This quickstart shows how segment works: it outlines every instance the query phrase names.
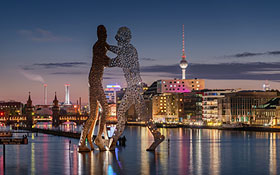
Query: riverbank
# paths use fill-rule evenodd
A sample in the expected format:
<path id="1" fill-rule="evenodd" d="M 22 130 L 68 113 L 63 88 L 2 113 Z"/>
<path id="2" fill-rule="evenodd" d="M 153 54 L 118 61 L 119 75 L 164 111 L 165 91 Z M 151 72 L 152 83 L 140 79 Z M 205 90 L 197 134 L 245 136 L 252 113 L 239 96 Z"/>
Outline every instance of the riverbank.
<path id="1" fill-rule="evenodd" d="M 70 138 L 74 138 L 79 139 L 80 137 L 80 133 L 64 132 L 66 131 L 54 130 L 45 129 L 35 128 L 19 127 L 16 128 L 19 130 L 24 130 L 35 133 L 39 133 L 48 134 L 56 136 L 61 136 Z M 93 136 L 94 138 L 96 137 L 94 136 Z"/>
<path id="2" fill-rule="evenodd" d="M 157 127 L 160 128 L 181 128 L 200 129 L 216 129 L 220 130 L 237 131 L 242 131 L 261 132 L 280 132 L 280 128 L 264 127 L 254 127 L 250 126 L 237 128 L 224 128 L 217 126 L 203 126 L 189 125 L 177 124 L 179 125 L 171 124 L 173 125 L 168 124 L 162 125 L 164 124 L 157 124 Z M 57 130 L 51 130 L 47 129 L 33 128 L 19 127 L 16 129 L 21 130 L 25 130 L 34 133 L 39 133 L 48 134 L 56 136 L 60 136 L 65 137 L 79 139 L 80 137 L 80 133 L 76 133 L 68 132 Z M 136 122 L 129 122 L 128 121 L 127 126 L 145 126 L 145 124 L 144 123 Z M 93 136 L 93 138 L 94 140 L 96 136 Z"/>
<path id="3" fill-rule="evenodd" d="M 272 127 L 253 126 L 247 126 L 236 128 L 224 128 L 220 126 L 205 126 L 201 125 L 201 126 L 196 125 L 178 124 L 166 124 L 158 123 L 156 124 L 158 128 L 183 128 L 200 129 L 216 129 L 223 130 L 240 131 L 246 131 L 263 132 L 280 132 L 280 128 Z M 127 122 L 127 125 L 130 126 L 145 126 L 145 123 L 143 122 Z"/>

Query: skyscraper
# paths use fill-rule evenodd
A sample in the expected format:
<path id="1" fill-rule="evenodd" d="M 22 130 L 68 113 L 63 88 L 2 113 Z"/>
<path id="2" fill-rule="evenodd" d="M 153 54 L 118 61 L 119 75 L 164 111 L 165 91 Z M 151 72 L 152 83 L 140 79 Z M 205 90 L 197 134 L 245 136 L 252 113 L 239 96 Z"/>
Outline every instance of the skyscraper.
<path id="1" fill-rule="evenodd" d="M 186 79 L 186 74 L 185 76 L 186 69 L 188 65 L 188 62 L 186 60 L 185 50 L 184 39 L 184 26 L 183 24 L 183 28 L 182 41 L 182 46 L 183 44 L 182 49 L 182 60 L 180 62 L 180 66 L 182 69 L 182 78 L 183 80 Z"/>

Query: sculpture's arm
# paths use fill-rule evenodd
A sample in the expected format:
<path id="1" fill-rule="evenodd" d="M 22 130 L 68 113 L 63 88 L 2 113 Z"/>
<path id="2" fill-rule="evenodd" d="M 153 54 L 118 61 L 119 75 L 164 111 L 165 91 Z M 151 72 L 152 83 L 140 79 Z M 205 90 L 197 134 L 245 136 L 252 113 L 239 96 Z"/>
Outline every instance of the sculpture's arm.
<path id="1" fill-rule="evenodd" d="M 108 67 L 111 59 L 106 55 L 105 55 L 102 61 L 103 66 Z"/>
<path id="2" fill-rule="evenodd" d="M 118 46 L 108 45 L 109 47 L 107 49 L 112 52 L 116 54 L 118 54 L 120 50 L 120 48 Z"/>
<path id="3" fill-rule="evenodd" d="M 119 56 L 115 57 L 117 58 L 110 59 L 109 63 L 109 67 L 122 67 L 121 61 Z"/>

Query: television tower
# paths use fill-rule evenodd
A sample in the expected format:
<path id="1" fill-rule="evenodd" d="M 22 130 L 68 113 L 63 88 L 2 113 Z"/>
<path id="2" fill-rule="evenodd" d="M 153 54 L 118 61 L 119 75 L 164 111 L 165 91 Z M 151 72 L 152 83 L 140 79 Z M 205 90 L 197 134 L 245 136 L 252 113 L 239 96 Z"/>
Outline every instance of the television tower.
<path id="1" fill-rule="evenodd" d="M 188 62 L 186 60 L 185 50 L 184 37 L 184 24 L 183 26 L 182 41 L 182 46 L 183 44 L 182 51 L 182 60 L 180 62 L 180 66 L 182 70 L 182 79 L 186 79 L 186 72 L 185 74 L 186 70 L 187 66 L 188 66 Z"/>

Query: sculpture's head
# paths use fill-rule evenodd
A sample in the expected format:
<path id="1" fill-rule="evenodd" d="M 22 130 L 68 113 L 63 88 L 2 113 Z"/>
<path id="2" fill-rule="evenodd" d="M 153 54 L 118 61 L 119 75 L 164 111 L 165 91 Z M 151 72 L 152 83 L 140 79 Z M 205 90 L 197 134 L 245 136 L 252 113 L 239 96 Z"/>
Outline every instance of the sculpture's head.
<path id="1" fill-rule="evenodd" d="M 115 37 L 115 38 L 118 42 L 118 45 L 128 44 L 130 42 L 131 38 L 132 38 L 130 29 L 126 27 L 120 27 Z"/>
<path id="2" fill-rule="evenodd" d="M 107 33 L 106 29 L 104 25 L 99 25 L 97 28 L 97 32 L 98 40 L 105 41 L 106 41 L 107 37 Z"/>

